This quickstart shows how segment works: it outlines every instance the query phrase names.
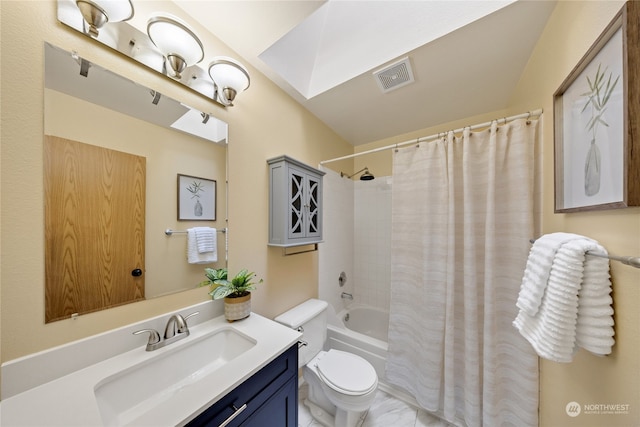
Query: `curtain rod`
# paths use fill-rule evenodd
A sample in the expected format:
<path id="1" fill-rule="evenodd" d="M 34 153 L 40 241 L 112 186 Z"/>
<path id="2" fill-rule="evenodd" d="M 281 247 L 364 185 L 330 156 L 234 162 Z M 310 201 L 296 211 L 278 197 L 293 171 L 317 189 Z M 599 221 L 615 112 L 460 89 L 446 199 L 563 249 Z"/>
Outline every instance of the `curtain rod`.
<path id="1" fill-rule="evenodd" d="M 399 143 L 394 144 L 353 154 L 336 158 L 321 161 L 320 164 L 321 165 L 337 161 L 344 160 L 364 155 L 400 147 L 405 145 L 416 144 L 436 139 L 444 134 L 446 134 L 450 131 L 436 133 L 430 136 L 422 137 Z M 454 134 L 461 132 L 468 127 L 471 131 L 490 126 L 495 121 L 499 125 L 508 123 L 508 122 L 524 118 L 529 118 L 542 115 L 543 109 L 538 109 L 529 112 L 502 118 L 471 126 L 467 126 L 453 130 Z"/>

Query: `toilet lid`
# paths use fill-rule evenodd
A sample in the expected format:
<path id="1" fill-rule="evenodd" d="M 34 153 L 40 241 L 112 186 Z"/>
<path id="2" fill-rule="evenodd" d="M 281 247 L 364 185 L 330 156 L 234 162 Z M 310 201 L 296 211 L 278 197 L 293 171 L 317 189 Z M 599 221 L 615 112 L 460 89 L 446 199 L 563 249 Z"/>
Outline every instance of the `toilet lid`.
<path id="1" fill-rule="evenodd" d="M 337 350 L 331 349 L 318 362 L 316 366 L 320 375 L 328 386 L 337 391 L 344 394 L 353 395 L 365 394 L 373 389 L 377 386 L 377 375 L 372 365 L 367 361 L 361 357 L 354 354 Z"/>

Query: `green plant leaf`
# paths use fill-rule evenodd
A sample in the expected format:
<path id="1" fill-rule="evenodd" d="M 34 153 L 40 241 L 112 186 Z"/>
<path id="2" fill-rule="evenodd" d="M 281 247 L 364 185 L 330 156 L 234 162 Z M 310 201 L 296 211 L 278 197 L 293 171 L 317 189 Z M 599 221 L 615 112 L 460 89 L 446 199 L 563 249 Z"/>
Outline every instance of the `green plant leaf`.
<path id="1" fill-rule="evenodd" d="M 611 80 L 611 75 L 607 83 L 607 87 L 605 92 L 605 96 L 603 100 L 603 104 L 606 104 L 611 96 L 619 80 L 620 76 L 617 76 L 615 80 L 612 84 L 610 84 Z"/>
<path id="2" fill-rule="evenodd" d="M 229 295 L 234 292 L 227 286 L 221 285 L 220 284 L 212 293 L 212 295 L 214 299 L 221 299 Z"/>
<path id="3" fill-rule="evenodd" d="M 209 283 L 211 286 L 216 285 L 218 286 L 209 293 L 215 299 L 220 299 L 232 295 L 241 295 L 256 288 L 254 281 L 255 273 L 244 269 L 240 270 L 230 281 L 228 278 L 226 269 L 220 269 L 216 270 L 212 269 L 205 269 L 205 273 L 210 280 L 201 283 Z M 256 283 L 263 283 L 262 278 Z M 223 278 L 216 278 L 218 277 L 225 277 Z"/>
<path id="4" fill-rule="evenodd" d="M 602 68 L 602 64 L 599 64 L 594 77 L 586 76 L 587 83 L 590 90 L 582 94 L 581 97 L 585 97 L 586 101 L 581 111 L 582 114 L 591 106 L 591 117 L 587 122 L 586 127 L 587 131 L 592 132 L 592 137 L 595 141 L 595 136 L 597 132 L 598 125 L 602 124 L 604 126 L 609 127 L 608 123 L 603 119 L 607 104 L 611 97 L 613 92 L 619 81 L 619 75 L 613 80 L 612 72 L 608 72 L 608 67 Z"/>

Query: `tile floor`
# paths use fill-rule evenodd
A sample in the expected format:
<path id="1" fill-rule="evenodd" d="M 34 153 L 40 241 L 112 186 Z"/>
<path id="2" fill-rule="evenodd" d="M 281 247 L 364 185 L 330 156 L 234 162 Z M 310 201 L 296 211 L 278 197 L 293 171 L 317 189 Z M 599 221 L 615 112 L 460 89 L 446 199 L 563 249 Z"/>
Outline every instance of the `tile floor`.
<path id="1" fill-rule="evenodd" d="M 403 401 L 396 398 L 378 389 L 376 397 L 369 411 L 360 425 L 360 427 L 450 427 L 451 425 L 444 421 L 427 413 L 424 410 L 416 408 Z M 298 427 L 322 427 L 322 425 L 313 419 L 308 408 L 302 403 L 307 395 L 307 384 L 301 384 L 299 394 L 299 408 Z"/>

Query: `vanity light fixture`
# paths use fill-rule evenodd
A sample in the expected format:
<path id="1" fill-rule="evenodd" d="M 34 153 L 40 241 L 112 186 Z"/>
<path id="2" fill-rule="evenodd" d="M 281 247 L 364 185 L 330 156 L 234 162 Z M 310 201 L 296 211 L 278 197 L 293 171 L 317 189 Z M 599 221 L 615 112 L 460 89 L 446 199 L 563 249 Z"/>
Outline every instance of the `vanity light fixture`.
<path id="1" fill-rule="evenodd" d="M 80 11 L 86 24 L 89 24 L 88 34 L 97 39 L 101 27 L 108 22 L 112 23 L 117 22 L 126 21 L 132 18 L 134 14 L 133 6 L 130 0 L 76 0 L 76 5 Z"/>
<path id="2" fill-rule="evenodd" d="M 247 69 L 237 61 L 228 57 L 220 56 L 214 58 L 210 64 L 208 71 L 210 76 L 218 90 L 218 95 L 221 99 L 222 103 L 228 106 L 233 106 L 233 101 L 237 94 L 247 89 L 250 84 L 250 78 Z"/>
<path id="3" fill-rule="evenodd" d="M 190 27 L 185 22 L 174 16 L 164 13 L 156 13 L 147 21 L 147 34 L 153 43 L 165 57 L 171 68 L 176 79 L 180 80 L 182 71 L 187 67 L 198 63 L 202 61 L 204 57 L 204 51 L 202 43 Z"/>
<path id="4" fill-rule="evenodd" d="M 146 35 L 132 24 L 123 22 L 119 25 L 106 26 L 107 24 L 130 20 L 134 14 L 134 7 L 131 0 L 57 0 L 59 21 L 103 44 L 180 83 L 203 96 L 211 99 L 217 104 L 224 107 L 232 106 L 237 95 L 248 88 L 250 84 L 250 77 L 246 67 L 234 59 L 226 56 L 218 56 L 206 59 L 211 61 L 207 70 L 200 64 L 205 57 L 203 44 L 190 25 L 180 18 L 165 12 L 159 11 L 152 13 L 146 24 Z M 153 103 L 160 102 L 160 93 L 152 95 Z M 87 64 L 81 64 L 83 76 L 88 72 Z M 118 41 L 128 41 L 127 45 Z"/>

